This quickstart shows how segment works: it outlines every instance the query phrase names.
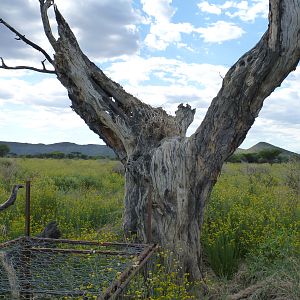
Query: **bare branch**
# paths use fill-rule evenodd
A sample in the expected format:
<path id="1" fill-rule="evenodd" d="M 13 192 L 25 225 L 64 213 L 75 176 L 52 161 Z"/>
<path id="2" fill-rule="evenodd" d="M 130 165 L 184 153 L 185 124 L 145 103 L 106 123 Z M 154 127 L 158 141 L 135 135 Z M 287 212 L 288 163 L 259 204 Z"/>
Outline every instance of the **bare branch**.
<path id="1" fill-rule="evenodd" d="M 57 73 L 53 70 L 50 70 L 46 69 L 45 64 L 45 60 L 41 62 L 43 66 L 43 69 L 35 68 L 36 67 L 24 66 L 20 66 L 10 67 L 6 65 L 2 57 L 0 57 L 0 59 L 2 63 L 0 67 L 0 69 L 13 70 L 22 70 L 20 69 L 27 70 L 35 71 L 37 72 L 51 74 L 55 74 Z"/>
<path id="2" fill-rule="evenodd" d="M 28 39 L 14 28 L 2 19 L 0 19 L 0 23 L 1 23 L 11 31 L 17 35 L 17 40 L 21 40 L 30 46 L 38 51 L 40 51 L 45 57 L 49 62 L 49 63 L 53 65 L 53 61 L 49 54 L 42 48 Z"/>
<path id="3" fill-rule="evenodd" d="M 0 205 L 0 211 L 2 211 L 9 207 L 9 206 L 13 205 L 17 197 L 17 193 L 19 189 L 25 187 L 22 185 L 14 185 L 12 191 L 11 195 L 7 201 Z"/>
<path id="4" fill-rule="evenodd" d="M 49 21 L 49 19 L 47 13 L 48 9 L 54 4 L 54 1 L 52 0 L 39 0 L 40 2 L 40 9 L 42 21 L 44 29 L 44 31 L 48 39 L 54 50 L 56 49 L 56 46 L 57 42 L 52 33 L 51 27 Z"/>

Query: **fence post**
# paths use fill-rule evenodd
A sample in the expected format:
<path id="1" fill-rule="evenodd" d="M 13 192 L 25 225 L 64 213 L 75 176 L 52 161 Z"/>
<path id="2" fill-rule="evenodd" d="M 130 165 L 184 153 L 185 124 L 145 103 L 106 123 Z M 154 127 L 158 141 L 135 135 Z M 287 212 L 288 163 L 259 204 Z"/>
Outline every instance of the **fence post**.
<path id="1" fill-rule="evenodd" d="M 25 235 L 26 237 L 30 237 L 30 203 L 30 193 L 31 183 L 29 179 L 27 179 L 26 182 L 26 195 L 25 212 Z"/>

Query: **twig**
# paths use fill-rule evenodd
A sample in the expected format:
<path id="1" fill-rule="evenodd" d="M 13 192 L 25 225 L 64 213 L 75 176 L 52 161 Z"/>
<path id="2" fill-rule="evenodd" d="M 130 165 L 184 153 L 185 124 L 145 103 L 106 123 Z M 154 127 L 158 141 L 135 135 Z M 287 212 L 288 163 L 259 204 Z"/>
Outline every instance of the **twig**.
<path id="1" fill-rule="evenodd" d="M 10 67 L 6 65 L 2 57 L 0 57 L 0 59 L 2 63 L 0 67 L 0 68 L 10 70 L 14 70 L 25 69 L 34 71 L 42 73 L 55 74 L 57 73 L 53 70 L 50 70 L 46 69 L 45 64 L 45 60 L 41 62 L 43 66 L 43 69 L 35 68 L 36 67 L 24 66 L 20 66 Z"/>

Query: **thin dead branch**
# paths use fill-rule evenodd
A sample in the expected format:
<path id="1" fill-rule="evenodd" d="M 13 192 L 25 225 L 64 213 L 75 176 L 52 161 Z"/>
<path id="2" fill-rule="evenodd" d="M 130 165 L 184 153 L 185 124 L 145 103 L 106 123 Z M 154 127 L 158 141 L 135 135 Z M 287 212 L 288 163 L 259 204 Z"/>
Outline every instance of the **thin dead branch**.
<path id="1" fill-rule="evenodd" d="M 36 50 L 41 52 L 45 57 L 51 65 L 53 65 L 53 61 L 49 54 L 42 48 L 28 39 L 14 28 L 1 18 L 0 20 L 0 24 L 1 23 L 6 27 L 12 32 L 16 34 L 18 40 L 21 40 Z"/>
<path id="2" fill-rule="evenodd" d="M 36 50 L 42 53 L 45 57 L 45 58 L 42 62 L 41 60 L 42 68 L 38 68 L 29 66 L 16 66 L 12 67 L 7 65 L 2 57 L 1 58 L 0 56 L 1 62 L 0 68 L 8 70 L 18 70 L 22 69 L 25 70 L 29 70 L 42 73 L 55 74 L 56 74 L 55 70 L 50 70 L 46 68 L 45 62 L 48 61 L 53 67 L 54 63 L 53 60 L 47 52 L 42 48 L 28 39 L 18 31 L 1 18 L 0 20 L 0 24 L 2 24 L 17 36 L 15 39 L 17 40 L 21 40 L 22 41 Z"/>
<path id="3" fill-rule="evenodd" d="M 55 74 L 57 73 L 53 70 L 50 70 L 46 69 L 45 64 L 45 60 L 41 62 L 43 66 L 43 68 L 41 69 L 33 67 L 27 66 L 17 66 L 11 67 L 6 65 L 3 58 L 1 57 L 0 56 L 1 64 L 0 68 L 8 70 L 19 70 L 23 69 L 26 70 L 30 70 L 42 73 Z"/>
<path id="4" fill-rule="evenodd" d="M 14 185 L 12 191 L 11 195 L 10 196 L 7 201 L 0 205 L 0 211 L 2 211 L 6 209 L 10 206 L 13 205 L 17 197 L 17 193 L 19 189 L 25 187 L 22 185 Z"/>

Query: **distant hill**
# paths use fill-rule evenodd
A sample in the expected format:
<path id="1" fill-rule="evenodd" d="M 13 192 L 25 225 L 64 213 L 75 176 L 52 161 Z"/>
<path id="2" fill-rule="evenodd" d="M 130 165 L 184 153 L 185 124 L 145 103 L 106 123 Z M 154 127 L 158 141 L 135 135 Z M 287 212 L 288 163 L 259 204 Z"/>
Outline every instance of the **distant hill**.
<path id="1" fill-rule="evenodd" d="M 79 152 L 86 155 L 91 156 L 102 156 L 111 158 L 115 158 L 116 156 L 112 149 L 105 145 L 98 145 L 94 144 L 80 145 L 73 143 L 66 142 L 51 144 L 36 144 L 24 143 L 12 142 L 0 141 L 0 144 L 5 144 L 10 147 L 10 152 L 19 155 L 34 155 L 54 152 L 56 151 L 61 152 L 65 154 L 69 154 L 73 152 Z M 298 154 L 265 142 L 261 142 L 248 149 L 244 149 L 238 148 L 235 152 L 235 154 L 248 153 L 257 153 L 263 150 L 276 149 L 281 151 L 280 157 L 289 158 L 292 156 L 296 156 L 300 157 L 300 155 Z"/>
<path id="2" fill-rule="evenodd" d="M 292 156 L 300 157 L 300 156 L 298 153 L 292 152 L 287 150 L 273 145 L 265 142 L 259 142 L 259 143 L 247 149 L 244 149 L 238 148 L 235 153 L 237 154 L 244 153 L 257 153 L 264 150 L 272 150 L 277 149 L 275 150 L 280 150 L 281 152 L 280 156 L 288 158 Z"/>
<path id="3" fill-rule="evenodd" d="M 111 158 L 115 158 L 116 156 L 112 149 L 107 146 L 103 145 L 87 144 L 89 145 L 80 145 L 73 143 L 66 142 L 51 144 L 34 144 L 26 143 L 10 142 L 0 141 L 0 144 L 5 144 L 10 148 L 10 152 L 19 155 L 34 155 L 54 152 L 56 151 L 61 152 L 65 154 L 69 154 L 73 152 L 79 152 L 86 155 L 91 156 L 102 156 Z"/>

